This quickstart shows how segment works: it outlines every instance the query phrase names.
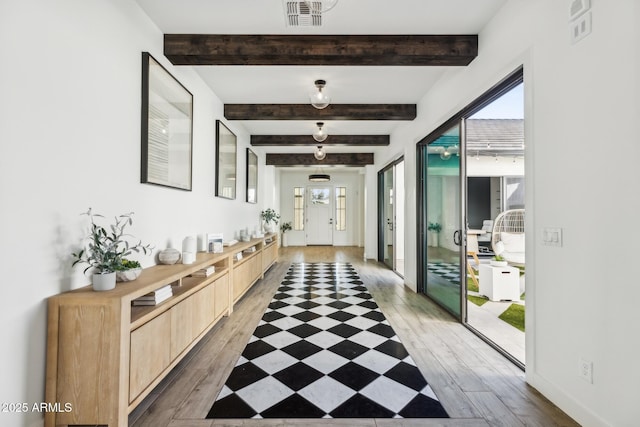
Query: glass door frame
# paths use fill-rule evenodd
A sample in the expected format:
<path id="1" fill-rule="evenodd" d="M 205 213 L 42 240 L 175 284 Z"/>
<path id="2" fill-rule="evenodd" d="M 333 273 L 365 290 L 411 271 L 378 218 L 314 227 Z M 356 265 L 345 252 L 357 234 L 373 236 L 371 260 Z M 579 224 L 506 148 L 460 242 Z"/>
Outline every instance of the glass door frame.
<path id="1" fill-rule="evenodd" d="M 461 215 L 463 227 L 467 224 L 466 204 L 467 197 L 466 190 L 466 151 L 465 120 L 505 94 L 518 85 L 524 83 L 524 69 L 522 65 L 511 73 L 425 137 L 416 144 L 416 202 L 417 240 L 417 291 L 428 297 L 425 286 L 426 280 L 427 215 L 425 195 L 427 166 L 423 156 L 426 151 L 428 144 L 434 141 L 443 133 L 454 126 L 459 125 L 461 130 L 460 140 L 461 172 L 464 161 L 465 171 L 461 174 L 461 184 L 464 189 L 461 193 L 461 206 L 465 206 Z M 461 316 L 453 314 L 462 324 L 520 368 L 524 370 L 524 365 L 519 361 L 476 329 L 467 323 L 467 287 L 463 286 L 461 290 Z M 464 249 L 461 253 L 460 273 L 462 280 L 466 281 L 467 273 L 466 229 L 461 233 Z M 430 298 L 447 311 L 451 312 L 445 306 Z"/>
<path id="2" fill-rule="evenodd" d="M 397 271 L 395 257 L 397 240 L 396 235 L 396 208 L 397 204 L 393 202 L 393 226 L 392 241 L 394 253 L 391 266 L 390 266 L 384 262 L 384 246 L 385 242 L 384 235 L 387 224 L 385 217 L 385 183 L 384 176 L 391 168 L 393 175 L 394 198 L 397 193 L 395 190 L 396 182 L 396 178 L 395 167 L 404 161 L 404 156 L 402 156 L 383 167 L 378 173 L 378 207 L 377 211 L 378 233 L 378 261 L 381 262 L 389 267 L 397 274 L 403 277 L 405 277 Z"/>
<path id="3" fill-rule="evenodd" d="M 463 143 L 465 136 L 465 124 L 462 117 L 454 116 L 441 125 L 418 143 L 416 149 L 416 161 L 417 179 L 416 190 L 417 198 L 416 202 L 418 239 L 417 246 L 417 290 L 431 299 L 461 322 L 466 324 L 467 314 L 467 308 L 466 304 L 467 296 L 466 281 L 466 226 L 466 179 L 466 147 Z M 443 304 L 430 297 L 427 292 L 426 272 L 427 258 L 427 233 L 428 216 L 427 201 L 424 196 L 426 193 L 428 161 L 425 161 L 428 145 L 438 140 L 441 136 L 454 127 L 458 127 L 459 133 L 459 146 L 460 158 L 458 182 L 460 193 L 460 208 L 458 214 L 460 221 L 460 227 L 457 231 L 460 235 L 459 255 L 460 277 L 460 290 L 459 313 L 454 312 Z"/>

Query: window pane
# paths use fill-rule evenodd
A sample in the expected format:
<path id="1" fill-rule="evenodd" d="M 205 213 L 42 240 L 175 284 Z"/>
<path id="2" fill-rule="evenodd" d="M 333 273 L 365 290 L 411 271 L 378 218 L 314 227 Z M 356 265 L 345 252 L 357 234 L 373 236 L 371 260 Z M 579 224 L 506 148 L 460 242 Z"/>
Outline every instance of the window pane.
<path id="1" fill-rule="evenodd" d="M 346 230 L 346 187 L 336 187 L 336 231 L 342 231 Z"/>
<path id="2" fill-rule="evenodd" d="M 293 230 L 304 230 L 304 187 L 294 187 L 294 219 Z"/>
<path id="3" fill-rule="evenodd" d="M 314 204 L 329 204 L 330 200 L 329 198 L 330 196 L 330 189 L 326 188 L 321 189 L 317 188 L 319 189 L 311 189 L 311 203 Z"/>

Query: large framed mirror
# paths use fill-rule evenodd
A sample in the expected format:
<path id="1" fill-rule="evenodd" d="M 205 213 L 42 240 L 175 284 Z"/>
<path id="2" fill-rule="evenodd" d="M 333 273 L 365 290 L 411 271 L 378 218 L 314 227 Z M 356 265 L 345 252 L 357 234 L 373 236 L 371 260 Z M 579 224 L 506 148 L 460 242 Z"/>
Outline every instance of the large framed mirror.
<path id="1" fill-rule="evenodd" d="M 142 52 L 142 97 L 141 138 L 141 183 L 148 183 L 185 190 L 192 190 L 192 143 L 193 113 L 193 95 L 147 52 Z"/>
<path id="2" fill-rule="evenodd" d="M 230 199 L 236 199 L 237 160 L 237 136 L 227 128 L 220 120 L 216 120 L 216 185 L 215 196 Z"/>
<path id="3" fill-rule="evenodd" d="M 251 203 L 257 203 L 258 174 L 258 158 L 256 154 L 249 148 L 247 148 L 246 163 L 246 202 Z"/>

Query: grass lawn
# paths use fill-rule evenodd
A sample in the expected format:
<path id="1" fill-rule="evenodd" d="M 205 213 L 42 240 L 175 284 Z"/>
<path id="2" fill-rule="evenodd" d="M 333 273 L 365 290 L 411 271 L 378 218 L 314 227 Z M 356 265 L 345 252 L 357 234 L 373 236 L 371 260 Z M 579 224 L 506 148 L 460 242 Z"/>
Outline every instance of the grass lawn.
<path id="1" fill-rule="evenodd" d="M 521 305 L 517 304 L 511 304 L 509 308 L 502 313 L 499 317 L 500 319 L 522 331 L 525 332 L 525 321 L 524 317 L 525 313 L 525 307 Z"/>
<path id="2" fill-rule="evenodd" d="M 481 306 L 487 302 L 488 300 L 487 298 L 478 296 L 468 295 L 467 298 L 469 301 L 477 305 L 477 306 Z"/>
<path id="3" fill-rule="evenodd" d="M 469 276 L 467 279 L 467 290 L 476 292 L 480 292 L 479 291 L 478 285 L 477 287 Z M 478 276 L 477 272 L 476 274 L 476 278 Z"/>

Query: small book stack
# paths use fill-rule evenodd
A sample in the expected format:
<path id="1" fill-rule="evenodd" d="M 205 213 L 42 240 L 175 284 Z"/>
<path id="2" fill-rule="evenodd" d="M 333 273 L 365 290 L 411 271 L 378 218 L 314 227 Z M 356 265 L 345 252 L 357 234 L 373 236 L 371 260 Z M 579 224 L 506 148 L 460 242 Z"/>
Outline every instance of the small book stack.
<path id="1" fill-rule="evenodd" d="M 254 246 L 250 247 L 244 250 L 243 252 L 248 254 L 256 252 L 256 248 L 257 247 Z"/>
<path id="2" fill-rule="evenodd" d="M 173 293 L 171 285 L 167 285 L 159 289 L 143 296 L 137 298 L 132 301 L 133 306 L 142 306 L 155 305 L 160 303 L 171 297 Z"/>
<path id="3" fill-rule="evenodd" d="M 208 267 L 200 269 L 190 275 L 193 277 L 207 277 L 214 273 L 215 271 L 215 266 L 208 266 Z"/>
<path id="4" fill-rule="evenodd" d="M 231 240 L 223 242 L 223 245 L 227 247 L 235 245 L 237 242 L 238 244 L 238 240 L 234 239 Z"/>

